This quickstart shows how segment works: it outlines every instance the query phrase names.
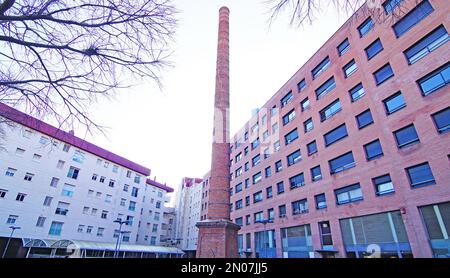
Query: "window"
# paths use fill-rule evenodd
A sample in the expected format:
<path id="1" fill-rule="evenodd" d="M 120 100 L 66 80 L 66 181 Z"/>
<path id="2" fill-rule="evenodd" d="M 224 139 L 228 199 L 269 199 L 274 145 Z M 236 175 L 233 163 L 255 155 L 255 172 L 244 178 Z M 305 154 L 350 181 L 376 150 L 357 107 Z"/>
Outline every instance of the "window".
<path id="1" fill-rule="evenodd" d="M 310 118 L 303 123 L 304 127 L 304 132 L 306 133 L 311 131 L 312 129 L 313 131 L 314 125 L 312 119 L 313 118 Z"/>
<path id="2" fill-rule="evenodd" d="M 417 81 L 421 89 L 423 97 L 424 96 L 426 96 L 430 94 L 447 85 L 450 83 L 450 63 L 448 63 L 434 71 L 426 76 Z"/>
<path id="3" fill-rule="evenodd" d="M 269 199 L 273 197 L 273 193 L 272 186 L 268 187 L 266 189 L 266 195 L 267 197 L 265 198 Z"/>
<path id="4" fill-rule="evenodd" d="M 259 182 L 260 180 L 261 182 L 262 177 L 261 172 L 256 173 L 255 175 L 253 175 L 252 179 L 253 177 L 253 184 L 255 184 Z"/>
<path id="5" fill-rule="evenodd" d="M 80 169 L 76 168 L 71 166 L 68 172 L 67 177 L 74 179 L 77 179 Z"/>
<path id="6" fill-rule="evenodd" d="M 281 194 L 284 193 L 285 189 L 284 191 L 284 184 L 283 182 L 279 182 L 278 184 L 277 182 L 277 194 Z"/>
<path id="7" fill-rule="evenodd" d="M 283 218 L 286 217 L 286 205 L 281 205 L 278 207 L 279 211 L 279 218 Z"/>
<path id="8" fill-rule="evenodd" d="M 265 113 L 261 118 L 262 125 L 265 125 L 267 122 L 267 116 Z M 237 147 L 235 148 L 239 147 L 240 145 L 239 146 L 237 142 L 236 141 L 236 145 Z M 239 142 L 242 140 L 238 140 Z"/>
<path id="9" fill-rule="evenodd" d="M 318 88 L 315 91 L 317 99 L 317 100 L 320 99 L 336 87 L 336 83 L 335 82 L 334 77 L 332 77 L 329 79 Z"/>
<path id="10" fill-rule="evenodd" d="M 81 223 L 78 227 L 77 232 L 79 233 L 83 233 L 85 225 L 81 225 Z"/>
<path id="11" fill-rule="evenodd" d="M 290 188 L 291 190 L 299 187 L 305 185 L 304 175 L 305 174 L 301 173 L 297 175 L 292 177 L 289 179 L 290 183 Z"/>
<path id="12" fill-rule="evenodd" d="M 274 152 L 278 152 L 279 151 L 281 147 L 280 142 L 278 139 L 275 143 L 274 141 L 274 145 L 273 149 L 274 147 Z"/>
<path id="13" fill-rule="evenodd" d="M 250 196 L 246 196 L 245 199 L 245 205 L 248 206 L 250 205 Z"/>
<path id="14" fill-rule="evenodd" d="M 248 153 L 248 147 L 245 147 L 244 150 L 244 155 L 246 156 Z"/>
<path id="15" fill-rule="evenodd" d="M 393 26 L 394 32 L 398 38 L 400 37 L 417 24 L 433 12 L 433 8 L 430 3 L 426 0 L 419 4 L 395 24 Z"/>
<path id="16" fill-rule="evenodd" d="M 281 103 L 281 107 L 283 107 L 288 104 L 288 103 L 292 101 L 293 97 L 292 91 L 291 91 L 283 97 L 280 101 Z"/>
<path id="17" fill-rule="evenodd" d="M 7 224 L 14 224 L 16 223 L 19 216 L 15 215 L 9 215 L 7 220 L 6 223 Z"/>
<path id="18" fill-rule="evenodd" d="M 314 68 L 311 73 L 312 73 L 312 78 L 315 79 L 331 65 L 331 62 L 328 56 Z"/>
<path id="19" fill-rule="evenodd" d="M 396 139 L 398 148 L 401 148 L 409 146 L 416 143 L 420 142 L 418 135 L 413 124 L 412 124 L 394 132 L 394 135 Z"/>
<path id="20" fill-rule="evenodd" d="M 338 189 L 334 190 L 338 206 L 339 205 L 340 205 L 358 201 L 363 200 L 363 197 L 359 182 L 355 184 Z"/>
<path id="21" fill-rule="evenodd" d="M 131 211 L 135 211 L 136 209 L 136 202 L 132 201 L 130 201 L 129 204 L 128 210 Z"/>
<path id="22" fill-rule="evenodd" d="M 383 152 L 379 139 L 376 140 L 371 142 L 363 146 L 366 154 L 366 157 L 368 161 L 373 160 L 377 158 L 381 157 L 384 155 Z"/>
<path id="23" fill-rule="evenodd" d="M 82 152 L 78 150 L 76 150 L 72 158 L 72 160 L 79 163 L 83 163 L 85 159 L 85 154 Z"/>
<path id="24" fill-rule="evenodd" d="M 249 188 L 250 184 L 250 180 L 249 179 L 245 179 L 245 188 Z"/>
<path id="25" fill-rule="evenodd" d="M 389 115 L 400 110 L 405 107 L 406 107 L 406 104 L 404 99 L 403 96 L 400 91 L 392 95 L 384 100 L 383 101 L 386 111 L 387 114 Z"/>
<path id="26" fill-rule="evenodd" d="M 22 193 L 18 193 L 16 197 L 16 201 L 23 202 L 25 197 L 26 197 L 26 194 Z"/>
<path id="27" fill-rule="evenodd" d="M 307 84 L 306 81 L 307 80 L 303 79 L 298 83 L 298 87 L 300 93 L 302 91 L 306 88 Z"/>
<path id="28" fill-rule="evenodd" d="M 36 227 L 43 227 L 45 223 L 46 217 L 44 217 L 40 216 L 40 218 L 39 216 L 36 223 Z"/>
<path id="29" fill-rule="evenodd" d="M 161 208 L 161 202 L 159 201 L 157 201 L 155 205 L 156 208 Z"/>
<path id="30" fill-rule="evenodd" d="M 351 101 L 354 102 L 361 98 L 365 95 L 365 91 L 363 86 L 362 83 L 360 83 L 351 89 L 349 91 L 351 97 Z"/>
<path id="31" fill-rule="evenodd" d="M 123 190 L 124 192 L 128 192 L 129 189 L 129 185 L 125 184 L 124 183 Z"/>
<path id="32" fill-rule="evenodd" d="M 135 183 L 139 184 L 140 182 L 140 177 L 141 179 L 140 175 L 136 175 L 134 178 L 134 183 Z"/>
<path id="33" fill-rule="evenodd" d="M 69 209 L 69 203 L 59 202 L 58 201 L 57 207 L 55 213 L 55 214 L 62 215 L 67 215 L 67 214 L 69 210 L 68 207 Z"/>
<path id="34" fill-rule="evenodd" d="M 389 63 L 388 63 L 382 67 L 375 72 L 373 73 L 376 83 L 377 86 L 381 85 L 383 83 L 389 79 L 394 76 L 393 70 L 392 69 Z"/>
<path id="35" fill-rule="evenodd" d="M 353 58 L 350 62 L 343 67 L 344 74 L 346 78 L 347 78 L 353 74 L 353 73 L 357 71 L 358 68 L 356 63 L 354 59 Z"/>
<path id="36" fill-rule="evenodd" d="M 23 130 L 23 137 L 30 139 L 29 138 L 31 137 L 32 133 L 32 131 L 30 130 Z"/>
<path id="37" fill-rule="evenodd" d="M 41 160 L 42 156 L 43 155 L 35 154 L 33 156 L 33 161 L 38 162 Z"/>
<path id="38" fill-rule="evenodd" d="M 249 162 L 246 162 L 244 165 L 244 170 L 247 171 L 249 170 Z"/>
<path id="39" fill-rule="evenodd" d="M 236 163 L 240 161 L 242 158 L 242 152 L 241 152 L 235 156 L 235 161 Z"/>
<path id="40" fill-rule="evenodd" d="M 260 212 L 254 213 L 254 222 L 256 223 L 262 221 L 264 218 L 263 212 L 261 210 Z"/>
<path id="41" fill-rule="evenodd" d="M 310 169 L 311 173 L 311 177 L 313 182 L 317 181 L 322 179 L 322 177 L 320 165 L 317 166 Z"/>
<path id="42" fill-rule="evenodd" d="M 51 225 L 49 232 L 49 235 L 54 235 L 58 236 L 61 235 L 62 228 L 63 224 L 62 222 L 52 222 Z"/>
<path id="43" fill-rule="evenodd" d="M 308 208 L 308 204 L 307 199 L 304 199 L 300 200 L 292 202 L 292 209 L 293 215 L 304 214 L 302 213 L 307 213 L 309 212 Z"/>
<path id="44" fill-rule="evenodd" d="M 12 168 L 8 168 L 5 173 L 5 176 L 13 177 L 15 174 L 17 170 Z"/>
<path id="45" fill-rule="evenodd" d="M 283 125 L 285 125 L 292 121 L 294 118 L 295 120 L 296 114 L 295 109 L 292 109 L 292 110 L 288 112 L 284 117 L 283 115 Z"/>
<path id="46" fill-rule="evenodd" d="M 115 180 L 110 179 L 112 180 L 109 181 L 109 185 L 108 186 L 110 187 L 114 187 L 115 183 Z"/>
<path id="47" fill-rule="evenodd" d="M 275 209 L 272 208 L 268 209 L 267 214 L 268 212 L 268 220 L 274 220 L 274 210 Z"/>
<path id="48" fill-rule="evenodd" d="M 128 226 L 132 226 L 133 225 L 134 217 L 129 215 L 127 215 L 126 221 L 127 221 L 126 225 Z"/>
<path id="49" fill-rule="evenodd" d="M 333 244 L 332 238 L 331 227 L 328 220 L 323 222 L 319 222 L 319 227 L 320 235 L 322 246 L 330 246 L 330 248 Z"/>
<path id="50" fill-rule="evenodd" d="M 238 193 L 242 191 L 243 189 L 242 182 L 240 183 L 235 186 L 235 193 Z"/>
<path id="51" fill-rule="evenodd" d="M 307 145 L 308 155 L 311 155 L 317 152 L 317 145 L 315 140 L 313 141 L 308 144 Z"/>
<path id="52" fill-rule="evenodd" d="M 351 168 L 355 167 L 355 163 L 353 155 L 351 151 L 349 152 L 344 154 L 329 161 L 330 171 L 331 174 L 335 174 Z"/>
<path id="53" fill-rule="evenodd" d="M 99 209 L 93 208 L 92 207 L 91 214 L 91 215 L 95 216 L 98 210 Z"/>
<path id="54" fill-rule="evenodd" d="M 385 174 L 387 175 L 380 176 L 372 179 L 372 181 L 375 187 L 376 195 L 380 196 L 383 195 L 395 192 L 394 187 L 389 174 Z"/>
<path id="55" fill-rule="evenodd" d="M 341 56 L 347 52 L 350 48 L 350 46 L 348 38 L 346 38 L 337 48 L 339 55 L 340 56 Z"/>
<path id="56" fill-rule="evenodd" d="M 117 173 L 118 173 L 118 171 L 119 167 L 117 165 L 113 165 L 112 172 Z"/>
<path id="57" fill-rule="evenodd" d="M 9 190 L 1 189 L 0 190 L 0 198 L 5 198 L 6 194 L 8 191 Z"/>
<path id="58" fill-rule="evenodd" d="M 304 111 L 310 107 L 310 102 L 308 97 L 305 98 L 305 99 L 301 101 L 301 110 Z"/>
<path id="59" fill-rule="evenodd" d="M 21 148 L 17 148 L 15 152 L 15 154 L 19 156 L 23 156 L 23 155 L 25 152 L 25 150 Z"/>
<path id="60" fill-rule="evenodd" d="M 104 183 L 104 182 L 106 178 L 107 177 L 101 176 L 99 181 L 100 183 Z"/>
<path id="61" fill-rule="evenodd" d="M 269 166 L 265 168 L 265 177 L 267 178 L 271 176 L 271 167 Z"/>
<path id="62" fill-rule="evenodd" d="M 295 164 L 300 161 L 301 161 L 302 158 L 300 149 L 299 149 L 287 156 L 287 159 L 288 167 Z"/>
<path id="63" fill-rule="evenodd" d="M 93 229 L 93 226 L 87 226 L 86 232 L 87 234 L 91 234 Z"/>
<path id="64" fill-rule="evenodd" d="M 138 193 L 139 189 L 135 187 L 133 187 L 131 192 L 131 196 L 133 197 L 137 197 L 138 195 Z"/>
<path id="65" fill-rule="evenodd" d="M 262 191 L 259 191 L 253 194 L 253 202 L 256 203 L 262 201 L 263 199 Z"/>
<path id="66" fill-rule="evenodd" d="M 384 49 L 380 39 L 379 38 L 376 40 L 371 44 L 367 47 L 366 46 L 365 50 L 368 60 L 372 59 L 374 57 Z"/>
<path id="67" fill-rule="evenodd" d="M 435 184 L 435 179 L 433 175 L 432 171 L 428 163 L 429 162 L 424 163 L 406 168 L 406 171 L 408 175 L 410 183 L 412 187 L 417 187 Z"/>
<path id="68" fill-rule="evenodd" d="M 439 133 L 445 133 L 449 131 L 450 131 L 450 107 L 449 107 L 445 109 L 432 115 L 432 117 Z"/>
<path id="69" fill-rule="evenodd" d="M 316 210 L 317 209 L 323 209 L 327 208 L 325 192 L 321 194 L 315 195 Z"/>
<path id="70" fill-rule="evenodd" d="M 49 196 L 46 196 L 43 203 L 43 206 L 50 206 L 53 198 Z"/>
<path id="71" fill-rule="evenodd" d="M 274 123 L 272 126 L 272 134 L 274 134 L 278 131 L 279 125 L 278 127 L 278 123 Z"/>
<path id="72" fill-rule="evenodd" d="M 259 164 L 260 162 L 260 154 L 256 155 L 256 156 L 252 158 L 252 165 L 253 167 Z"/>
<path id="73" fill-rule="evenodd" d="M 282 166 L 282 161 L 280 160 L 276 162 L 275 165 L 275 172 L 277 172 L 277 173 L 282 171 L 283 167 Z"/>
<path id="74" fill-rule="evenodd" d="M 240 226 L 243 226 L 243 219 L 244 218 L 240 217 L 235 219 L 235 223 Z"/>
<path id="75" fill-rule="evenodd" d="M 384 8 L 386 13 L 387 14 L 391 13 L 396 7 L 400 5 L 403 0 L 388 0 L 384 2 L 383 5 Z"/>
<path id="76" fill-rule="evenodd" d="M 369 17 L 357 28 L 359 32 L 361 38 L 365 36 L 369 31 L 373 29 L 374 25 L 374 24 L 371 18 Z"/>
<path id="77" fill-rule="evenodd" d="M 126 204 L 126 199 L 121 198 L 120 205 L 121 206 L 125 206 Z"/>
<path id="78" fill-rule="evenodd" d="M 241 176 L 243 171 L 242 172 L 242 167 L 238 167 L 240 168 L 236 169 L 235 173 L 235 177 L 237 177 Z"/>
<path id="79" fill-rule="evenodd" d="M 337 113 L 341 111 L 341 104 L 338 98 L 337 100 L 336 100 L 326 107 L 319 112 L 321 120 L 321 122 L 322 122 L 330 118 Z"/>
<path id="80" fill-rule="evenodd" d="M 253 150 L 259 146 L 260 144 L 259 138 L 255 139 L 251 144 L 251 146 L 252 150 Z"/>
<path id="81" fill-rule="evenodd" d="M 75 186 L 68 184 L 64 184 L 62 191 L 62 196 L 71 197 L 73 196 Z"/>
<path id="82" fill-rule="evenodd" d="M 251 127 L 251 133 L 253 134 L 258 132 L 259 128 L 259 124 L 257 123 L 255 124 Z M 230 152 L 234 151 L 232 150 L 233 146 L 231 146 Z"/>
<path id="83" fill-rule="evenodd" d="M 278 110 L 275 104 L 271 109 L 271 113 L 270 111 L 271 117 L 276 115 Z"/>
<path id="84" fill-rule="evenodd" d="M 56 187 L 58 185 L 59 179 L 57 178 L 52 178 L 52 182 L 51 180 L 50 185 L 52 187 Z"/>
<path id="85" fill-rule="evenodd" d="M 361 129 L 373 123 L 373 119 L 371 114 L 370 109 L 369 109 L 365 111 L 356 116 L 356 119 L 358 124 L 358 128 Z"/>
<path id="86" fill-rule="evenodd" d="M 62 169 L 64 167 L 65 161 L 59 160 L 57 164 L 57 168 L 60 169 Z"/>
<path id="87" fill-rule="evenodd" d="M 285 145 L 288 145 L 294 141 L 298 138 L 298 132 L 296 127 L 295 129 L 290 132 L 284 136 L 285 138 Z"/>
<path id="88" fill-rule="evenodd" d="M 102 237 L 104 232 L 104 228 L 98 227 L 97 232 L 97 236 Z"/>
<path id="89" fill-rule="evenodd" d="M 445 28 L 442 25 L 428 34 L 420 40 L 404 51 L 404 53 L 409 63 L 409 64 L 413 64 L 421 59 L 442 45 L 449 41 L 449 36 Z"/>
<path id="90" fill-rule="evenodd" d="M 39 142 L 40 143 L 43 145 L 47 144 L 49 139 L 47 137 L 41 136 Z"/>
<path id="91" fill-rule="evenodd" d="M 32 181 L 32 180 L 34 176 L 34 174 L 30 173 L 26 173 L 24 177 L 24 180 L 28 181 Z"/>
<path id="92" fill-rule="evenodd" d="M 64 144 L 63 149 L 64 152 L 68 152 L 70 148 L 70 145 L 66 144 Z"/>
<path id="93" fill-rule="evenodd" d="M 325 146 L 327 147 L 340 140 L 348 136 L 348 134 L 345 123 L 341 125 L 332 130 L 325 134 L 324 135 Z"/>

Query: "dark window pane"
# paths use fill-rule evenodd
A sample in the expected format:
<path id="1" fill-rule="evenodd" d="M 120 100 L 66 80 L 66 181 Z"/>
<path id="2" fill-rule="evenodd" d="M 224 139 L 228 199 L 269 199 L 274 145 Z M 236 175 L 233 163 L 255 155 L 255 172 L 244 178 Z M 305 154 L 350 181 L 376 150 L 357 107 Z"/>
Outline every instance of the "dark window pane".
<path id="1" fill-rule="evenodd" d="M 313 168 L 311 168 L 311 173 L 312 181 L 317 181 L 322 179 L 322 177 L 320 165 L 317 166 Z"/>
<path id="2" fill-rule="evenodd" d="M 406 170 L 408 174 L 410 182 L 413 187 L 417 186 L 421 186 L 433 184 L 435 183 L 435 180 L 432 172 L 430 167 L 428 163 L 424 163 L 422 164 L 417 165 L 407 168 Z"/>
<path id="3" fill-rule="evenodd" d="M 404 1 L 402 0 L 387 0 L 387 1 L 383 3 L 383 8 L 384 6 L 385 11 L 387 14 L 390 13 L 398 6 Z"/>
<path id="4" fill-rule="evenodd" d="M 347 37 L 337 48 L 338 50 L 339 56 L 341 56 L 348 51 L 349 48 L 350 50 L 350 45 Z"/>
<path id="5" fill-rule="evenodd" d="M 348 186 L 338 189 L 335 190 L 335 194 L 338 206 L 339 205 L 340 205 L 349 203 L 362 200 L 363 198 L 362 192 L 359 183 L 356 184 Z"/>
<path id="6" fill-rule="evenodd" d="M 425 0 L 418 5 L 401 19 L 393 26 L 394 31 L 397 37 L 400 37 L 410 29 L 417 24 L 426 17 L 433 12 L 433 8 L 430 3 L 426 0 Z"/>
<path id="7" fill-rule="evenodd" d="M 450 83 L 450 63 L 446 63 L 443 67 L 439 68 L 428 75 L 422 78 L 418 81 L 419 86 L 420 86 L 423 95 L 426 96 Z"/>
<path id="8" fill-rule="evenodd" d="M 439 132 L 440 133 L 444 133 L 450 131 L 450 107 L 444 110 L 437 113 L 436 113 L 432 116 L 435 123 Z"/>
<path id="9" fill-rule="evenodd" d="M 372 180 L 375 186 L 376 194 L 378 195 L 382 195 L 395 192 L 394 191 L 394 188 L 392 183 L 391 178 L 389 174 L 374 178 Z"/>
<path id="10" fill-rule="evenodd" d="M 377 86 L 381 84 L 390 78 L 394 76 L 394 74 L 391 67 L 389 63 L 377 70 L 374 74 Z"/>
<path id="11" fill-rule="evenodd" d="M 315 90 L 317 98 L 318 99 L 322 98 L 324 96 L 329 92 L 336 87 L 336 83 L 335 82 L 334 77 L 332 77 L 329 79 L 317 89 Z"/>
<path id="12" fill-rule="evenodd" d="M 329 161 L 330 170 L 331 174 L 334 174 L 345 170 L 351 168 L 355 166 L 355 163 L 352 152 L 349 152 L 345 154 L 335 158 Z"/>
<path id="13" fill-rule="evenodd" d="M 310 143 L 307 146 L 308 151 L 308 155 L 310 155 L 316 152 L 317 152 L 317 146 L 316 141 L 314 141 Z"/>
<path id="14" fill-rule="evenodd" d="M 387 114 L 391 114 L 407 106 L 406 105 L 406 104 L 401 92 L 399 92 L 389 97 L 382 102 L 384 103 L 386 110 Z"/>
<path id="15" fill-rule="evenodd" d="M 323 109 L 319 112 L 321 119 L 321 121 L 324 121 L 328 119 L 337 113 L 341 111 L 341 104 L 339 100 L 340 99 L 336 100 L 332 103 Z"/>
<path id="16" fill-rule="evenodd" d="M 331 62 L 328 56 L 321 62 L 321 63 L 312 70 L 312 78 L 314 79 L 316 78 L 324 71 L 330 66 Z"/>
<path id="17" fill-rule="evenodd" d="M 298 150 L 294 152 L 287 156 L 288 166 L 290 166 L 298 162 L 302 159 L 300 150 Z"/>
<path id="18" fill-rule="evenodd" d="M 348 136 L 347 130 L 345 124 L 343 124 L 334 129 L 324 135 L 325 145 L 328 146 L 338 141 L 339 140 Z"/>
<path id="19" fill-rule="evenodd" d="M 360 129 L 373 123 L 373 119 L 370 110 L 366 110 L 357 116 L 356 117 L 358 124 L 359 129 Z"/>
<path id="20" fill-rule="evenodd" d="M 410 125 L 399 130 L 394 132 L 394 134 L 396 138 L 398 147 L 401 148 L 408 146 L 417 142 L 419 142 L 419 138 L 417 133 L 413 124 Z"/>
<path id="21" fill-rule="evenodd" d="M 317 209 L 323 209 L 327 207 L 326 201 L 326 197 L 324 193 L 320 194 L 315 196 L 316 206 Z"/>
<path id="22" fill-rule="evenodd" d="M 286 135 L 285 136 L 285 144 L 287 145 L 294 141 L 298 138 L 298 133 L 297 128 L 293 130 Z"/>
<path id="23" fill-rule="evenodd" d="M 358 29 L 360 36 L 360 37 L 364 37 L 374 26 L 372 19 L 370 17 L 364 21 L 358 28 Z"/>
<path id="24" fill-rule="evenodd" d="M 293 189 L 304 185 L 305 184 L 304 175 L 305 174 L 301 173 L 297 175 L 292 177 L 289 179 L 290 183 L 290 189 Z"/>
<path id="25" fill-rule="evenodd" d="M 357 85 L 349 91 L 351 98 L 352 102 L 354 102 L 359 99 L 365 95 L 365 91 L 363 87 L 362 83 L 360 83 Z"/>
<path id="26" fill-rule="evenodd" d="M 280 101 L 281 103 L 281 107 L 283 107 L 289 103 L 293 98 L 292 91 L 291 91 L 283 97 Z"/>
<path id="27" fill-rule="evenodd" d="M 409 48 L 403 52 L 404 53 L 409 63 L 409 64 L 413 64 L 427 55 L 442 45 L 449 41 L 449 36 L 445 28 L 441 24 L 441 26 L 431 32 L 424 37 Z"/>
<path id="28" fill-rule="evenodd" d="M 305 79 L 301 80 L 298 84 L 298 87 L 300 92 L 304 90 L 305 89 L 307 84 Z"/>
<path id="29" fill-rule="evenodd" d="M 383 46 L 380 39 L 378 39 L 375 41 L 365 49 L 366 54 L 369 60 L 375 56 L 380 52 L 383 50 Z"/>
<path id="30" fill-rule="evenodd" d="M 364 146 L 364 147 L 366 154 L 367 159 L 370 160 L 374 159 L 378 157 L 383 156 L 383 151 L 379 140 L 376 140 L 372 142 L 365 145 Z"/>
<path id="31" fill-rule="evenodd" d="M 355 60 L 351 60 L 350 62 L 343 67 L 343 70 L 346 78 L 348 77 L 355 72 L 358 68 L 356 63 Z"/>

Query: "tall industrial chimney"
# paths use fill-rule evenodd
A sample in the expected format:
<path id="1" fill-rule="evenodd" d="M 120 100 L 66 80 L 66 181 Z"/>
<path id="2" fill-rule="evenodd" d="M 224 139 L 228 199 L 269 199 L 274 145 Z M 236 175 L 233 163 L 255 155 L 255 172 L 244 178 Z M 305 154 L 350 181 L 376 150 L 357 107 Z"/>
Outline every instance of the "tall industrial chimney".
<path id="1" fill-rule="evenodd" d="M 214 126 L 213 135 L 210 186 L 208 194 L 208 212 L 206 220 L 196 223 L 199 230 L 197 249 L 197 257 L 202 258 L 208 257 L 223 258 L 232 258 L 238 256 L 237 233 L 240 227 L 230 221 L 230 176 L 229 151 L 230 145 L 229 141 L 230 137 L 229 130 L 229 10 L 226 6 L 219 9 L 219 22 L 216 72 Z"/>

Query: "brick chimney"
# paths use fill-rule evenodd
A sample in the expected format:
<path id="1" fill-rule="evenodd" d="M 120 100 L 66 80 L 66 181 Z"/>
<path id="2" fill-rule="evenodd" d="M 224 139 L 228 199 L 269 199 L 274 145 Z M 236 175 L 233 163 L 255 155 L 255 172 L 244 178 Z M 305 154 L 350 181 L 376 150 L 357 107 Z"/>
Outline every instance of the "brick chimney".
<path id="1" fill-rule="evenodd" d="M 237 231 L 240 227 L 230 221 L 230 194 L 229 190 L 230 186 L 229 143 L 229 47 L 229 10 L 226 6 L 219 9 L 219 22 L 216 73 L 215 98 L 214 123 L 212 150 L 212 154 L 210 188 L 208 194 L 208 212 L 207 219 L 198 223 L 199 232 L 196 256 L 200 258 L 210 257 L 221 258 L 238 257 L 237 242 Z"/>

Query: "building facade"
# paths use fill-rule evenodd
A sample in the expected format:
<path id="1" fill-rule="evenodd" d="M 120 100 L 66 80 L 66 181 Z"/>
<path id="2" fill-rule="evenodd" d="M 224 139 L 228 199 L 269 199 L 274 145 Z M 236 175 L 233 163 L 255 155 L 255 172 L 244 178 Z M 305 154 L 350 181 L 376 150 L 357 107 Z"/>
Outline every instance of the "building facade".
<path id="1" fill-rule="evenodd" d="M 191 257 L 195 257 L 195 253 L 197 249 L 198 231 L 196 225 L 200 220 L 202 193 L 202 179 L 198 178 L 188 178 L 183 178 L 176 196 L 176 233 L 175 238 L 179 240 L 179 247 Z"/>
<path id="2" fill-rule="evenodd" d="M 384 2 L 379 18 L 371 17 L 365 5 L 328 40 L 281 88 L 233 138 L 230 154 L 231 172 L 231 216 L 234 222 L 240 225 L 238 244 L 241 256 L 262 257 L 450 257 L 450 131 L 450 48 L 448 32 L 450 28 L 450 7 L 445 0 L 403 1 L 388 0 Z"/>
<path id="3" fill-rule="evenodd" d="M 172 188 L 147 178 L 150 174 L 150 169 L 128 160 L 79 138 L 72 133 L 65 132 L 27 115 L 4 104 L 0 104 L 0 116 L 8 120 L 9 126 L 2 126 L 5 132 L 0 153 L 0 236 L 2 240 L 1 248 L 11 232 L 10 226 L 20 227 L 12 236 L 17 239 L 30 239 L 45 240 L 52 243 L 63 240 L 104 243 L 115 243 L 119 235 L 119 224 L 113 221 L 117 219 L 129 221 L 122 226 L 123 235 L 122 244 L 159 245 L 162 233 L 161 227 L 164 223 L 163 214 L 167 208 L 163 205 L 171 199 L 166 193 L 174 192 Z"/>

